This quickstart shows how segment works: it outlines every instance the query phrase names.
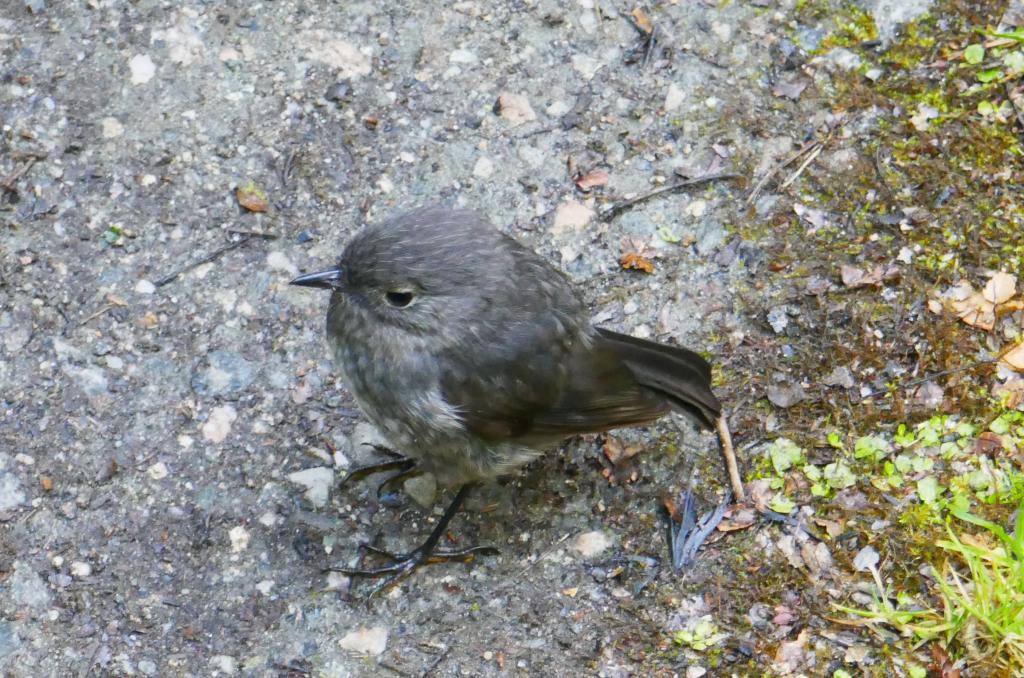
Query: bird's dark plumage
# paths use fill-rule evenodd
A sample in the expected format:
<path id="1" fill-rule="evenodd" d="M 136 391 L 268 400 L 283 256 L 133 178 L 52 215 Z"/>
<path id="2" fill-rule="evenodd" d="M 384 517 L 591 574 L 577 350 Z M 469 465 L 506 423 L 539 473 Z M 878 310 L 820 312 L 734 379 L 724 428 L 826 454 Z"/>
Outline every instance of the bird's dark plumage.
<path id="1" fill-rule="evenodd" d="M 386 567 L 367 570 L 342 568 L 348 574 L 404 576 L 432 553 L 471 483 L 509 473 L 569 436 L 647 423 L 674 411 L 686 411 L 711 428 L 722 410 L 712 391 L 709 363 L 690 350 L 631 337 L 590 325 L 589 314 L 565 277 L 538 255 L 498 231 L 474 212 L 433 207 L 411 211 L 360 231 L 344 250 L 337 268 L 296 278 L 294 284 L 332 289 L 326 329 L 339 372 L 368 417 L 396 447 L 444 484 L 463 487 L 424 545 Z M 472 549 L 447 555 L 464 558 Z"/>
<path id="2" fill-rule="evenodd" d="M 501 233 L 473 212 L 427 207 L 362 230 L 347 247 L 340 261 L 340 288 L 333 292 L 327 330 L 345 380 L 367 414 L 398 448 L 416 459 L 444 483 L 455 485 L 505 474 L 568 436 L 650 422 L 673 410 L 689 412 L 710 427 L 721 408 L 710 387 L 710 367 L 700 356 L 688 350 L 638 339 L 589 325 L 589 314 L 565 277 L 538 255 Z M 395 308 L 396 295 L 411 299 L 408 306 Z"/>

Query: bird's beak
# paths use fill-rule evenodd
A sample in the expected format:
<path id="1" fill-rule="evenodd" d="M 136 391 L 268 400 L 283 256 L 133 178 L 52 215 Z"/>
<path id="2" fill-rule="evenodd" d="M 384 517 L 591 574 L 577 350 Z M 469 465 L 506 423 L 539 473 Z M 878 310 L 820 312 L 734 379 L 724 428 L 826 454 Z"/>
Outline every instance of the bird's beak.
<path id="1" fill-rule="evenodd" d="M 324 289 L 337 290 L 341 288 L 342 272 L 340 268 L 335 268 L 327 270 L 305 274 L 297 277 L 289 282 L 290 285 L 304 286 Z"/>

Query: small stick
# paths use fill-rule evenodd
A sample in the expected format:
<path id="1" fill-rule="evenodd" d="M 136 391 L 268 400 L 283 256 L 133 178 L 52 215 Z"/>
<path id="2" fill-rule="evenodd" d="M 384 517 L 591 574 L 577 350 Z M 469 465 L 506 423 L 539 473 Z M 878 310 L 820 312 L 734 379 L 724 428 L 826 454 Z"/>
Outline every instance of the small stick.
<path id="1" fill-rule="evenodd" d="M 933 380 L 939 377 L 970 370 L 980 366 L 992 364 L 998 361 L 993 360 L 982 360 L 967 365 L 941 371 L 913 381 L 904 384 L 896 385 L 895 390 L 901 391 Z M 885 395 L 889 394 L 890 390 L 880 390 L 878 391 L 873 391 L 861 396 L 861 401 L 866 400 L 881 395 Z"/>
<path id="2" fill-rule="evenodd" d="M 740 475 L 729 428 L 725 415 L 721 414 L 716 421 L 716 428 L 720 441 L 723 455 L 725 459 L 731 485 L 737 502 L 743 502 L 746 498 L 745 492 Z"/>
<path id="3" fill-rule="evenodd" d="M 78 326 L 83 326 L 92 320 L 102 315 L 112 309 L 115 305 L 111 303 L 105 305 L 95 312 L 80 322 Z"/>
<path id="4" fill-rule="evenodd" d="M 254 236 L 250 235 L 244 235 L 241 239 L 221 247 L 211 253 L 191 262 L 183 267 L 178 269 L 158 280 L 154 282 L 154 286 L 158 288 L 166 285 L 173 281 L 182 274 L 194 269 L 203 264 L 214 260 L 226 253 L 239 247 L 249 241 Z"/>
<path id="5" fill-rule="evenodd" d="M 1016 103 L 1012 95 L 1012 89 L 1009 82 L 1004 83 L 1004 88 L 1007 98 L 1015 112 L 1017 120 L 1023 131 L 1024 129 L 1024 111 Z"/>
<path id="6" fill-rule="evenodd" d="M 225 230 L 229 233 L 259 238 L 267 240 L 275 240 L 280 237 L 278 234 L 265 232 L 242 229 L 229 228 Z"/>
<path id="7" fill-rule="evenodd" d="M 747 204 L 752 204 L 764 187 L 764 186 L 774 175 L 809 151 L 819 143 L 815 138 L 806 143 L 791 156 L 777 163 L 759 179 L 758 179 L 747 200 Z"/>
<path id="8" fill-rule="evenodd" d="M 34 155 L 29 157 L 22 165 L 11 172 L 0 184 L 6 189 L 11 190 L 14 184 L 18 179 L 29 171 L 33 165 L 37 162 L 38 158 Z"/>
<path id="9" fill-rule="evenodd" d="M 808 155 L 795 172 L 786 181 L 781 184 L 781 188 L 785 188 L 792 184 L 817 157 L 823 149 L 823 144 L 818 144 Z"/>
<path id="10" fill-rule="evenodd" d="M 659 188 L 631 199 L 625 200 L 612 206 L 601 215 L 603 220 L 609 221 L 625 211 L 663 194 L 714 181 L 744 178 L 738 173 L 724 173 L 710 174 Z"/>

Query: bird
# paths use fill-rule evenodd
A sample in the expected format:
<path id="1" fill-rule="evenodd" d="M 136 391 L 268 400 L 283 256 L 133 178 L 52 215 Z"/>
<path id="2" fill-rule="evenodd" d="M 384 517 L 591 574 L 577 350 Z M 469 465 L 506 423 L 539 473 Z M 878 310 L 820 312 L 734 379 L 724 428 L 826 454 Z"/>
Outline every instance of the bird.
<path id="1" fill-rule="evenodd" d="M 414 472 L 432 472 L 439 484 L 456 490 L 455 497 L 423 545 L 399 555 L 367 546 L 390 562 L 377 568 L 347 567 L 330 568 L 348 575 L 381 578 L 375 592 L 402 579 L 425 562 L 471 559 L 476 555 L 496 552 L 487 546 L 445 551 L 436 546 L 474 485 L 509 475 L 572 436 L 646 424 L 674 412 L 685 412 L 702 428 L 718 428 L 735 497 L 743 499 L 743 490 L 719 399 L 712 390 L 711 364 L 691 349 L 633 337 L 591 324 L 588 310 L 566 276 L 541 256 L 504 233 L 475 211 L 434 206 L 420 207 L 364 227 L 348 242 L 334 267 L 295 277 L 289 284 L 331 291 L 325 325 L 335 369 L 364 413 L 399 454 L 395 459 L 353 470 L 348 479 L 393 469 L 400 478 Z"/>

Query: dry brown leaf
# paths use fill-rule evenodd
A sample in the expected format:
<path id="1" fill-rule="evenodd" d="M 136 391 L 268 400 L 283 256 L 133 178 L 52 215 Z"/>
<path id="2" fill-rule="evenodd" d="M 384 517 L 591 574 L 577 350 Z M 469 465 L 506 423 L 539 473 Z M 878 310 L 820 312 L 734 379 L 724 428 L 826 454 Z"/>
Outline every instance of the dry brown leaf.
<path id="1" fill-rule="evenodd" d="M 955 301 L 951 303 L 952 309 L 960 320 L 973 327 L 977 327 L 989 332 L 995 325 L 995 316 L 993 304 L 987 301 L 981 292 L 976 292 L 970 297 L 961 301 Z"/>
<path id="2" fill-rule="evenodd" d="M 768 506 L 775 494 L 774 490 L 771 489 L 769 480 L 762 478 L 753 481 L 747 484 L 748 494 L 756 510 L 762 512 L 768 509 Z"/>
<path id="3" fill-rule="evenodd" d="M 646 34 L 650 35 L 653 30 L 653 22 L 644 10 L 640 7 L 637 7 L 632 10 L 631 14 L 638 28 L 639 28 Z"/>
<path id="4" fill-rule="evenodd" d="M 242 207 L 252 212 L 265 212 L 269 209 L 269 204 L 266 193 L 261 189 L 252 180 L 244 186 L 239 186 L 236 190 L 236 198 Z"/>
<path id="5" fill-rule="evenodd" d="M 842 522 L 830 520 L 822 518 L 817 518 L 813 520 L 817 525 L 825 529 L 826 533 L 833 538 L 838 537 L 844 530 Z"/>
<path id="6" fill-rule="evenodd" d="M 604 448 L 604 453 L 607 459 L 613 464 L 618 464 L 623 457 L 623 445 L 615 436 L 608 435 L 605 441 Z"/>
<path id="7" fill-rule="evenodd" d="M 1003 399 L 1006 409 L 1024 409 L 1024 377 L 1016 375 L 1012 375 L 1005 382 L 996 384 L 992 390 L 992 396 Z"/>
<path id="8" fill-rule="evenodd" d="M 673 523 L 678 524 L 682 522 L 682 515 L 673 497 L 667 494 L 662 497 L 662 504 L 668 513 Z"/>
<path id="9" fill-rule="evenodd" d="M 655 268 L 653 263 L 650 260 L 636 252 L 630 252 L 622 255 L 620 259 L 620 264 L 623 269 L 628 269 L 639 270 L 649 274 L 654 272 Z"/>
<path id="10" fill-rule="evenodd" d="M 304 379 L 300 379 L 297 384 L 292 388 L 291 397 L 295 404 L 302 405 L 311 397 L 313 390 L 312 386 L 308 380 Z"/>
<path id="11" fill-rule="evenodd" d="M 811 657 L 807 650 L 807 645 L 809 633 L 805 627 L 794 641 L 781 643 L 774 658 L 774 669 L 783 675 L 788 675 L 793 673 L 808 664 Z"/>
<path id="12" fill-rule="evenodd" d="M 991 431 L 982 431 L 974 441 L 974 454 L 979 456 L 994 457 L 1003 450 L 1005 444 L 1002 444 L 1002 436 Z"/>
<path id="13" fill-rule="evenodd" d="M 1002 304 L 1011 299 L 1016 294 L 1016 276 L 1003 272 L 996 272 L 986 284 L 983 291 L 983 296 L 985 300 L 993 304 Z"/>
<path id="14" fill-rule="evenodd" d="M 867 286 L 880 286 L 884 281 L 887 282 L 898 280 L 900 276 L 900 272 L 897 266 L 890 266 L 887 268 L 880 266 L 876 266 L 869 271 L 864 270 L 853 266 L 843 265 L 841 268 L 841 277 L 843 284 L 847 287 L 852 289 Z"/>
<path id="15" fill-rule="evenodd" d="M 776 614 L 771 621 L 778 626 L 786 625 L 792 623 L 796 618 L 796 616 L 791 609 L 783 605 L 777 605 L 774 609 Z"/>
<path id="16" fill-rule="evenodd" d="M 932 645 L 932 658 L 931 667 L 932 675 L 936 675 L 942 678 L 960 678 L 960 671 L 954 666 L 944 648 L 936 641 Z"/>
<path id="17" fill-rule="evenodd" d="M 756 514 L 753 509 L 745 507 L 733 507 L 728 510 L 724 518 L 717 526 L 718 531 L 726 532 L 735 531 L 748 528 L 756 522 Z"/>
<path id="18" fill-rule="evenodd" d="M 1015 298 L 998 305 L 996 309 L 997 318 L 1017 311 L 1024 310 L 1024 298 Z"/>
<path id="19" fill-rule="evenodd" d="M 575 184 L 582 192 L 588 192 L 594 188 L 602 187 L 608 184 L 610 177 L 608 173 L 602 170 L 592 170 L 592 171 L 577 178 Z"/>
<path id="20" fill-rule="evenodd" d="M 1017 372 L 1024 372 L 1024 341 L 1022 341 L 1001 356 L 999 360 Z"/>

